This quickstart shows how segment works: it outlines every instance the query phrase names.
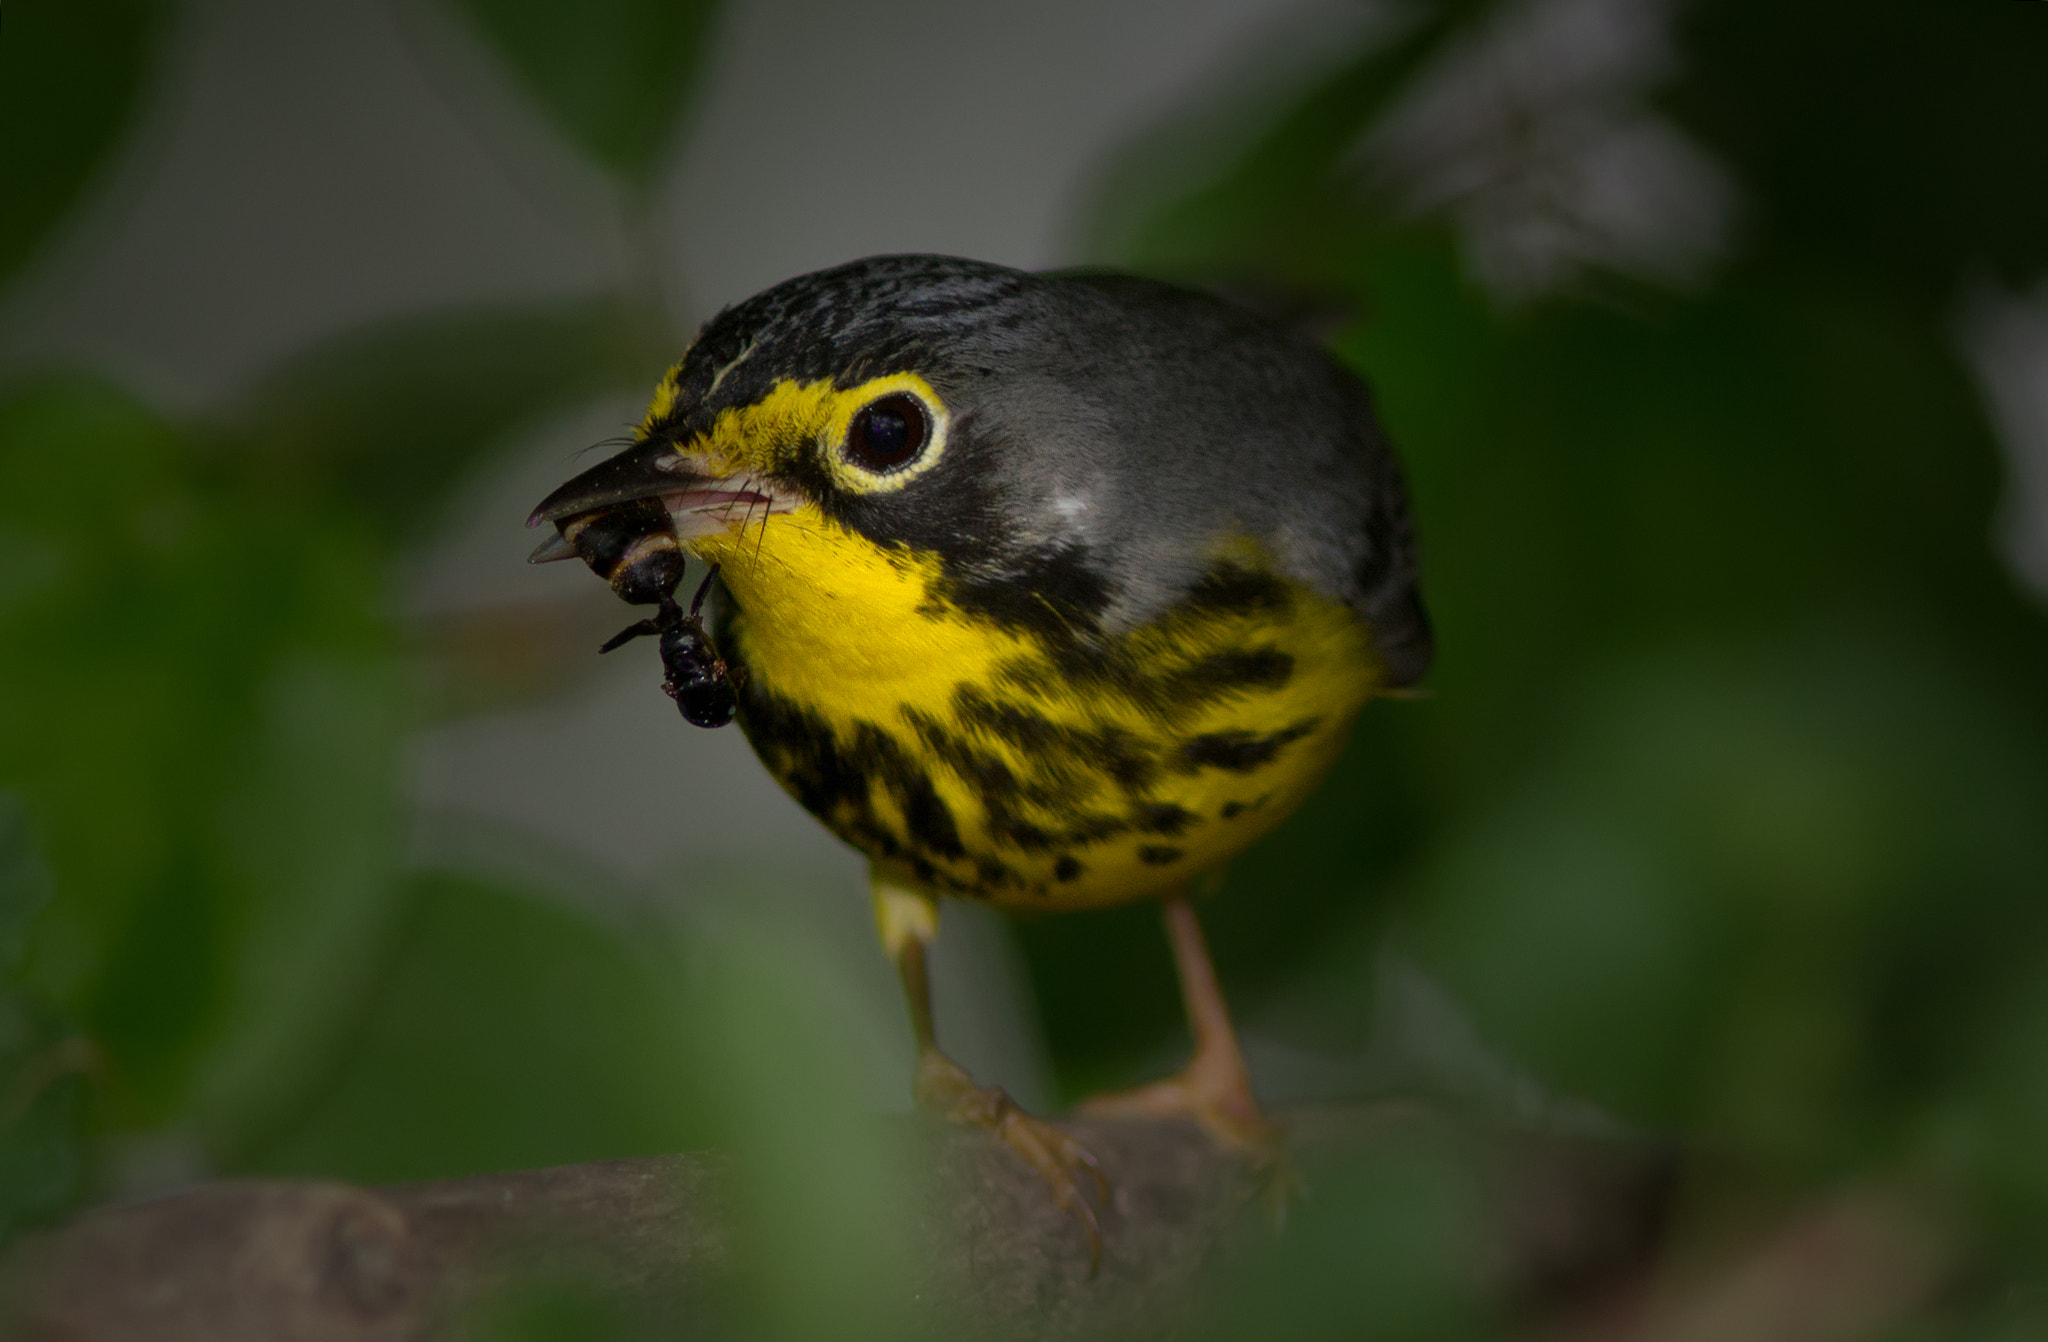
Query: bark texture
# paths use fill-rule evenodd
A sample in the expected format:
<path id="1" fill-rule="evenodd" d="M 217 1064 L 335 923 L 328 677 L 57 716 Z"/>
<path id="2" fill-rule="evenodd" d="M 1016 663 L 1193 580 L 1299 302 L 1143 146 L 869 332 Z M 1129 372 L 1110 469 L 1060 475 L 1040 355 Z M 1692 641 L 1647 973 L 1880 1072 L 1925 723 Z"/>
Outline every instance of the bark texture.
<path id="1" fill-rule="evenodd" d="M 572 1281 L 635 1314 L 687 1326 L 743 1266 L 734 1224 L 738 1175 L 731 1160 L 712 1153 L 645 1158 L 376 1189 L 314 1181 L 231 1181 L 86 1213 L 67 1226 L 20 1243 L 5 1263 L 4 1336 L 43 1342 L 245 1342 L 407 1342 L 456 1336 L 469 1313 L 503 1291 L 537 1280 Z M 1171 1124 L 1097 1122 L 1071 1125 L 1100 1157 L 1115 1191 L 1102 1216 L 1104 1252 L 1099 1276 L 1089 1280 L 1086 1241 L 1075 1223 L 1052 1206 L 1034 1175 L 980 1133 L 919 1126 L 913 1136 L 927 1177 L 900 1201 L 917 1247 L 908 1281 L 890 1285 L 918 1315 L 974 1319 L 976 1336 L 1062 1338 L 1170 1331 L 1232 1235 L 1264 1233 L 1249 1173 L 1192 1128 Z M 1475 1246 L 1475 1283 L 1538 1307 L 1571 1306 L 1634 1276 L 1653 1250 L 1668 1198 L 1669 1162 L 1660 1151 L 1630 1143 L 1486 1130 L 1412 1106 L 1377 1105 L 1290 1114 L 1289 1126 L 1302 1157 L 1454 1128 L 1488 1207 L 1486 1241 Z"/>

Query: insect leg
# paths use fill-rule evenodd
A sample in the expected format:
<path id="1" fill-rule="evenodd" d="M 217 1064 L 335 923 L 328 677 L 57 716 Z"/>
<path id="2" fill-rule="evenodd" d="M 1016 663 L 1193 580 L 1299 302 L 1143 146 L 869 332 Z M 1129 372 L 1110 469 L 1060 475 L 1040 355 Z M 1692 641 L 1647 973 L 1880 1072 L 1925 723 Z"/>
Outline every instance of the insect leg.
<path id="1" fill-rule="evenodd" d="M 694 595 L 689 608 L 689 617 L 693 620 L 697 619 L 702 605 L 719 570 L 719 565 L 713 564 Z"/>

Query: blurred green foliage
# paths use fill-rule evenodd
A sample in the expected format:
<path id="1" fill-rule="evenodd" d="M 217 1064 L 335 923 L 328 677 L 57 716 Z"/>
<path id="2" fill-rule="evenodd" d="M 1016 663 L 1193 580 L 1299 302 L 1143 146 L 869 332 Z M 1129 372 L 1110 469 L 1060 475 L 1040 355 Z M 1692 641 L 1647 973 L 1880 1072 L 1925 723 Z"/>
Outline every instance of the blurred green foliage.
<path id="1" fill-rule="evenodd" d="M 1687 1191 L 1683 1216 L 1900 1180 L 1941 1189 L 1982 1272 L 1977 1292 L 1914 1337 L 2022 1335 L 2048 1241 L 2048 620 L 1992 553 L 1988 527 L 2003 475 L 1955 330 L 1970 285 L 2028 282 L 2048 270 L 2048 185 L 2037 128 L 2048 121 L 2048 43 L 2029 5 L 1966 10 L 1698 0 L 1679 21 L 1669 76 L 1648 103 L 1725 172 L 1740 202 L 1724 255 L 1688 286 L 1597 263 L 1510 299 L 1481 283 L 1457 202 L 1424 209 L 1368 152 L 1414 92 L 1499 17 L 1476 2 L 1423 7 L 1260 103 L 1192 108 L 1113 166 L 1095 218 L 1094 259 L 1196 280 L 1339 299 L 1356 314 L 1335 345 L 1370 378 L 1411 474 L 1441 655 L 1426 699 L 1374 705 L 1328 786 L 1235 869 L 1204 918 L 1239 1006 L 1334 1054 L 1360 1049 L 1384 944 L 1439 975 L 1488 1039 L 1553 1093 L 1588 1101 L 1621 1125 L 1694 1137 L 1735 1172 Z M 381 1179 L 444 1176 L 717 1142 L 736 1153 L 753 1275 L 724 1306 L 740 1335 L 900 1335 L 890 1150 L 863 1135 L 819 956 L 775 930 L 684 943 L 497 879 L 417 870 L 403 857 L 399 751 L 426 711 L 414 649 L 392 612 L 391 569 L 520 425 L 613 387 L 645 385 L 674 350 L 638 295 L 548 307 L 424 314 L 298 353 L 215 422 L 174 422 L 103 380 L 53 375 L 0 390 L 0 1235 L 117 1186 L 139 1143 L 182 1143 L 200 1169 Z M 1283 1237 L 1252 1242 L 1218 1281 L 1199 1336 L 1462 1338 L 1498 1330 L 1464 1275 L 1475 1214 L 1466 1152 L 1422 1141 L 1315 1171 L 1316 1195 Z M 701 64 L 711 5 L 456 3 L 561 133 L 645 199 Z M 1 50 L 2 275 L 19 263 L 118 142 L 164 26 L 154 6 L 14 4 Z M 1022 933 L 1065 1089 L 1128 1081 L 1179 1037 L 1176 993 L 1150 909 L 1029 922 Z M 626 1335 L 641 1324 L 543 1282 L 478 1336 Z M 25 105 L 64 133 L 23 136 Z"/>
<path id="2" fill-rule="evenodd" d="M 704 1139 L 686 1072 L 674 1063 L 688 1052 L 673 997 L 660 971 L 670 960 L 635 948 L 631 937 L 546 899 L 471 878 L 430 872 L 411 882 L 372 981 L 375 985 L 335 1068 L 298 1099 L 299 1115 L 276 1126 L 273 1141 L 243 1153 L 239 1164 L 253 1172 L 299 1173 L 315 1170 L 367 1184 L 454 1177 L 644 1152 L 688 1149 Z"/>
<path id="3" fill-rule="evenodd" d="M 105 159 L 116 149 L 145 89 L 166 27 L 166 5 L 155 0 L 13 0 L 6 8 L 5 39 L 0 41 L 0 183 L 0 286 L 10 279 L 80 197 Z"/>
<path id="4" fill-rule="evenodd" d="M 580 1019 L 557 998 L 584 990 L 605 1019 L 650 1022 L 645 970 L 615 940 L 521 893 L 413 875 L 401 860 L 400 747 L 421 718 L 421 678 L 389 597 L 393 563 L 440 518 L 450 491 L 522 424 L 609 391 L 647 386 L 673 352 L 644 302 L 603 298 L 577 303 L 434 313 L 385 321 L 292 356 L 213 423 L 171 422 L 119 388 L 86 376 L 44 375 L 0 389 L 0 947 L 0 1233 L 64 1211 L 141 1159 L 180 1168 L 330 1170 L 371 1178 L 444 1173 L 676 1144 L 671 1089 L 635 1085 L 627 1059 L 661 1052 L 658 1026 L 618 1031 L 608 1054 L 580 1036 L 549 1052 L 546 1023 Z M 30 5 L 7 10 L 7 262 L 27 252 L 115 146 L 140 98 L 165 17 L 154 6 Z M 561 1103 L 480 1141 L 473 1127 L 538 1092 Z M 664 94 L 641 106 L 640 144 L 662 140 L 677 100 Z M 437 955 L 467 951 L 477 971 L 449 978 Z M 489 980 L 522 964 L 533 969 L 493 1000 Z M 610 38 L 641 60 L 649 34 L 622 30 Z M 611 1101 L 584 1094 L 607 1078 Z"/>
<path id="5" fill-rule="evenodd" d="M 1393 1342 L 1432 1338 L 1488 1336 L 1496 1325 L 1472 1282 L 1472 1247 L 1484 1232 L 1476 1172 L 1482 1154 L 1444 1133 L 1406 1135 L 1366 1154 L 1321 1161 L 1304 1174 L 1314 1192 L 1292 1211 L 1284 1234 L 1265 1228 L 1228 1266 L 1213 1290 L 1215 1309 L 1201 1316 L 1188 1335 L 1206 1340 L 1285 1336 L 1293 1342 L 1333 1342 L 1364 1337 Z"/>
<path id="6" fill-rule="evenodd" d="M 1668 289 L 1598 268 L 1547 294 L 1504 303 L 1474 280 L 1458 229 L 1413 205 L 1363 155 L 1395 74 L 1456 54 L 1462 33 L 1445 7 L 1330 70 L 1207 180 L 1161 198 L 1111 190 L 1097 224 L 1113 259 L 1174 277 L 1243 279 L 1347 300 L 1357 315 L 1336 343 L 1370 379 L 1410 470 L 1440 651 L 1427 700 L 1369 708 L 1350 756 L 1312 804 L 1234 868 L 1227 893 L 1205 912 L 1225 978 L 1245 1004 L 1321 990 L 1328 1024 L 1292 1001 L 1286 1019 L 1340 1047 L 1359 994 L 1332 962 L 1363 978 L 1388 937 L 1443 977 L 1484 1033 L 1554 1092 L 1585 1098 L 1628 1125 L 1686 1134 L 1739 1160 L 1745 1177 L 1697 1191 L 1687 1214 L 1710 1219 L 1716 1199 L 1797 1198 L 1859 1181 L 1927 1179 L 1969 1203 L 1966 1239 L 2039 1293 L 2048 1229 L 2039 1147 L 2048 1077 L 2041 988 L 2048 972 L 2048 619 L 1995 557 L 1988 527 L 2004 474 L 1956 336 L 1958 305 L 1974 283 L 2023 283 L 2048 268 L 2048 179 L 2034 125 L 2048 112 L 2048 34 L 2023 7 L 1966 15 L 1892 6 L 1786 7 L 1725 0 L 1688 7 L 1662 109 L 1733 177 L 1744 208 L 1729 254 L 1701 285 Z M 1151 920 L 1133 914 L 1086 932 L 1049 921 L 1026 929 L 1036 981 L 1071 1090 L 1126 1072 L 1173 1016 L 1117 996 L 1117 965 L 1159 965 Z M 1466 1336 L 1448 1306 L 1417 1335 L 1394 1306 L 1336 1294 L 1336 1273 L 1303 1275 L 1283 1293 L 1307 1330 L 1326 1304 L 1375 1336 Z M 1395 1206 L 1359 1198 L 1287 1251 L 1362 1261 Z M 1067 958 L 1083 938 L 1096 974 L 1072 975 Z M 1143 152 L 1187 154 L 1170 129 Z"/>
<path id="7" fill-rule="evenodd" d="M 387 544 L 418 544 L 442 512 L 449 493 L 523 424 L 621 385 L 623 373 L 660 366 L 669 344 L 658 319 L 643 305 L 602 298 L 540 307 L 470 309 L 391 319 L 334 339 L 284 362 L 250 391 L 231 425 L 238 454 L 279 484 L 339 501 L 360 515 Z"/>
<path id="8" fill-rule="evenodd" d="M 650 188 L 672 141 L 675 123 L 700 72 L 718 7 L 712 0 L 582 0 L 571 7 L 546 0 L 449 0 L 487 37 L 554 126 L 586 154 L 639 192 Z"/>
<path id="9" fill-rule="evenodd" d="M 9 786 L 27 807 L 62 894 L 43 915 L 28 981 L 71 1008 L 106 1058 L 108 1119 L 120 1127 L 154 1123 L 192 1099 L 199 1040 L 227 1030 L 256 1048 L 262 1018 L 228 1010 L 243 972 L 274 976 L 280 994 L 344 967 L 388 873 L 392 814 L 388 763 L 401 726 L 387 634 L 371 616 L 381 581 L 377 553 L 343 515 L 215 475 L 193 439 L 103 383 L 64 379 L 20 389 L 0 407 L 0 477 L 11 562 L 0 663 L 8 690 L 8 730 L 0 749 Z M 245 940 L 264 943 L 263 957 L 232 953 Z"/>

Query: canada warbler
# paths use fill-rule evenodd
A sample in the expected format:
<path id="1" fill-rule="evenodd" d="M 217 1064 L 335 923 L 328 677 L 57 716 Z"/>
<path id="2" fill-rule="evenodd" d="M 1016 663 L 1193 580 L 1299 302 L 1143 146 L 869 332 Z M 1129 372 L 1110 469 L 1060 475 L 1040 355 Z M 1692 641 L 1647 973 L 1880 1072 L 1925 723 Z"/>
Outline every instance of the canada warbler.
<path id="1" fill-rule="evenodd" d="M 1193 1117 L 1242 1150 L 1270 1151 L 1275 1136 L 1255 1105 L 1187 892 L 1300 804 L 1336 758 L 1367 699 L 1417 679 L 1432 656 L 1401 477 L 1360 379 L 1309 340 L 1205 294 L 1124 275 L 1076 272 L 1036 274 L 936 255 L 874 258 L 789 280 L 714 317 L 664 379 L 631 446 L 557 489 L 532 514 L 559 529 L 534 559 L 581 557 L 629 602 L 659 605 L 661 616 L 626 632 L 661 633 L 669 688 L 692 721 L 736 719 L 765 766 L 802 805 L 868 858 L 881 940 L 902 975 L 920 1055 L 914 1093 L 928 1111 L 989 1126 L 1036 1167 L 1097 1241 L 1078 1175 L 1100 1176 L 1073 1139 L 969 1078 L 935 1046 L 924 961 L 943 895 L 1014 909 L 1075 910 L 1146 898 L 1162 900 L 1197 1049 L 1177 1078 L 1095 1103 L 1096 1112 Z M 717 566 L 709 634 L 674 602 L 686 551 Z"/>

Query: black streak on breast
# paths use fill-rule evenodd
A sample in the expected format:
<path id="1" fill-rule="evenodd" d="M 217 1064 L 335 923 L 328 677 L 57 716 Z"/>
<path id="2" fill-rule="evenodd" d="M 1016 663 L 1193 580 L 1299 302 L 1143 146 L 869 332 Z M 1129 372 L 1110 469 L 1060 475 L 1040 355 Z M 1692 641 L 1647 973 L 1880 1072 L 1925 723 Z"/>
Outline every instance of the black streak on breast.
<path id="1" fill-rule="evenodd" d="M 838 732 L 822 715 L 772 692 L 759 674 L 746 677 L 740 707 L 741 724 L 761 758 L 801 804 L 843 837 L 876 858 L 902 863 L 933 887 L 967 895 L 1024 886 L 1021 874 L 998 856 L 1003 851 L 1052 856 L 1055 880 L 1073 882 L 1087 869 L 1075 853 L 1126 834 L 1180 840 L 1205 818 L 1153 795 L 1161 774 L 1191 775 L 1210 768 L 1247 775 L 1273 762 L 1288 745 L 1316 730 L 1311 718 L 1277 731 L 1226 730 L 1175 740 L 1173 724 L 1231 697 L 1281 689 L 1294 675 L 1294 658 L 1265 642 L 1217 647 L 1217 631 L 1252 614 L 1285 619 L 1295 598 L 1285 580 L 1231 562 L 1219 563 L 1152 627 L 1152 653 L 1141 659 L 1131 640 L 1102 636 L 1096 620 L 1109 595 L 1078 551 L 1046 556 L 1043 572 L 1014 582 L 944 583 L 935 596 L 972 616 L 1028 634 L 1043 655 L 1005 663 L 988 683 L 959 683 L 948 705 L 875 704 L 876 716 Z M 1145 733 L 1104 720 L 1061 721 L 1048 714 L 1048 701 L 1069 700 L 1079 695 L 1133 707 L 1156 729 Z M 934 769 L 949 770 L 972 795 L 994 852 L 968 852 L 960 823 L 934 783 Z M 1140 861 L 1162 866 L 1182 859 L 1185 849 L 1156 841 L 1138 847 Z M 1201 650 L 1177 659 L 1170 650 L 1178 644 Z"/>
<path id="2" fill-rule="evenodd" d="M 940 796 L 928 773 L 898 739 L 874 723 L 857 723 L 850 741 L 844 741 L 821 716 L 762 688 L 757 677 L 750 676 L 741 700 L 741 724 L 764 764 L 807 810 L 871 856 L 906 862 L 921 880 L 957 893 L 982 893 L 1018 881 L 1016 872 L 989 854 L 977 857 L 975 880 L 966 880 L 939 869 L 938 861 L 964 862 L 968 857 L 953 813 Z M 876 786 L 888 790 L 902 816 L 908 833 L 898 833 L 874 804 Z"/>
<path id="3" fill-rule="evenodd" d="M 1237 773 L 1249 773 L 1271 763 L 1284 747 L 1311 734 L 1319 724 L 1319 719 L 1308 719 L 1276 732 L 1264 733 L 1236 730 L 1203 734 L 1190 739 L 1180 749 L 1178 762 L 1179 772 L 1193 774 L 1204 768 L 1216 768 Z"/>

